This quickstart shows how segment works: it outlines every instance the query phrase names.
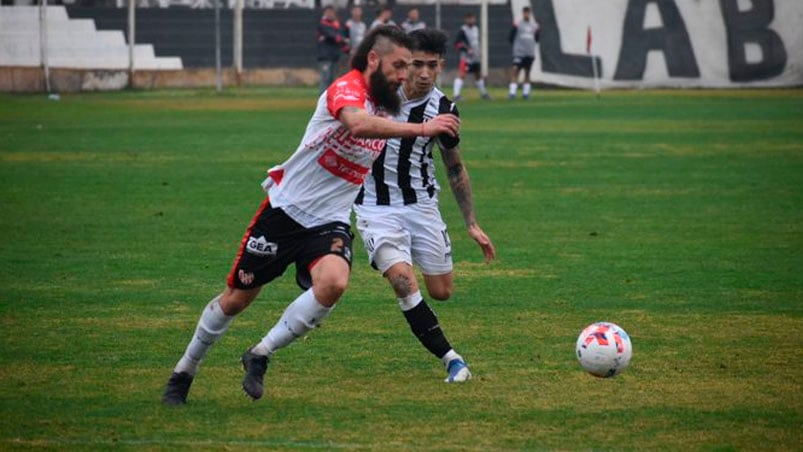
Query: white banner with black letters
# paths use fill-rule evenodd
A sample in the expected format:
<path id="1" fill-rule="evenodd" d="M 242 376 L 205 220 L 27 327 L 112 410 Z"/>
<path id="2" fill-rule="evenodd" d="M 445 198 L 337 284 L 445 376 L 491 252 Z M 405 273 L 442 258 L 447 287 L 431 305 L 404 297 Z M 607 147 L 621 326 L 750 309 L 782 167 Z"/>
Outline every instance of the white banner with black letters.
<path id="1" fill-rule="evenodd" d="M 533 0 L 533 12 L 541 26 L 538 59 L 533 71 L 533 79 L 540 82 L 580 88 L 593 88 L 595 72 L 591 62 L 596 63 L 600 86 L 604 88 L 659 87 L 770 87 L 803 85 L 803 0 Z"/>

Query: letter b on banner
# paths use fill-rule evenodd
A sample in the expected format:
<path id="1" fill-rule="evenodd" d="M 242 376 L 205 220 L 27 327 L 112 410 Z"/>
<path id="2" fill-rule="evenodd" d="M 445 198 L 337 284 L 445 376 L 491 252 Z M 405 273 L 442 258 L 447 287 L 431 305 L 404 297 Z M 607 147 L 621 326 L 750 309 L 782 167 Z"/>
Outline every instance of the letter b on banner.
<path id="1" fill-rule="evenodd" d="M 727 31 L 728 55 L 730 79 L 735 82 L 746 82 L 771 78 L 783 73 L 787 60 L 787 54 L 782 40 L 776 32 L 768 28 L 774 17 L 774 5 L 773 0 L 752 0 L 753 9 L 743 12 L 739 11 L 737 0 L 720 0 L 723 17 Z M 747 61 L 746 43 L 758 45 L 761 50 L 761 60 L 753 63 Z"/>

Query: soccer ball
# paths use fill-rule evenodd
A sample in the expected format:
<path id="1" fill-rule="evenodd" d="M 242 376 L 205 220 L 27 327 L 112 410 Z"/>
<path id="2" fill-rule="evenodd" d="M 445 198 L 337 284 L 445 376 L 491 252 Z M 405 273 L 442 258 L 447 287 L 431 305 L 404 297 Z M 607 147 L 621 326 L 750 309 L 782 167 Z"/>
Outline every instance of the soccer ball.
<path id="1" fill-rule="evenodd" d="M 628 334 L 616 324 L 607 322 L 597 322 L 586 327 L 580 334 L 576 343 L 576 352 L 577 358 L 582 367 L 592 375 L 603 378 L 613 377 L 623 371 L 629 364 L 632 353 L 632 345 Z"/>

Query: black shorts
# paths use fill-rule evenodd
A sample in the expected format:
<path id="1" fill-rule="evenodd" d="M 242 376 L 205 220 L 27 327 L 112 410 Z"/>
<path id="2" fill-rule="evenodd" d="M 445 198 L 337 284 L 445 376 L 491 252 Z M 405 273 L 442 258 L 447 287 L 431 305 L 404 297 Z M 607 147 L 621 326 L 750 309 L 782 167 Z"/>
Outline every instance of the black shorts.
<path id="1" fill-rule="evenodd" d="M 458 69 L 459 73 L 465 75 L 463 74 L 471 73 L 478 77 L 480 76 L 481 66 L 480 62 L 476 62 L 468 63 L 465 58 L 461 56 Z"/>
<path id="2" fill-rule="evenodd" d="M 513 57 L 513 66 L 519 70 L 523 69 L 529 72 L 534 62 L 534 57 Z"/>
<path id="3" fill-rule="evenodd" d="M 228 287 L 240 289 L 252 289 L 263 285 L 282 275 L 290 264 L 296 263 L 296 282 L 304 291 L 312 286 L 310 269 L 319 258 L 329 254 L 340 255 L 351 267 L 353 235 L 348 224 L 337 222 L 329 223 L 311 228 L 305 228 L 293 220 L 281 209 L 272 207 L 267 197 L 258 210 L 245 233 L 232 269 L 227 278 Z"/>

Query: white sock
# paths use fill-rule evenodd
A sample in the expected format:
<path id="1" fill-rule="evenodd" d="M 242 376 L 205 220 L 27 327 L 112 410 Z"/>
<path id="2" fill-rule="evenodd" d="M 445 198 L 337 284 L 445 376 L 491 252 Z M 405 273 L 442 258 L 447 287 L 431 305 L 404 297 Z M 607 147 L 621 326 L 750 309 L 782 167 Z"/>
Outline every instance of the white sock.
<path id="1" fill-rule="evenodd" d="M 463 84 L 463 79 L 458 77 L 454 79 L 453 86 L 453 90 L 454 96 L 455 98 L 459 96 L 460 96 Z"/>
<path id="2" fill-rule="evenodd" d="M 199 320 L 193 337 L 186 349 L 184 354 L 177 364 L 174 370 L 176 372 L 186 372 L 191 375 L 195 375 L 203 358 L 210 347 L 225 333 L 234 317 L 225 315 L 220 306 L 220 294 L 207 304 Z"/>
<path id="3" fill-rule="evenodd" d="M 455 359 L 458 359 L 463 360 L 462 356 L 455 352 L 454 349 L 450 349 L 441 359 L 444 366 L 448 366 L 448 363 Z"/>
<path id="4" fill-rule="evenodd" d="M 267 356 L 279 349 L 284 347 L 314 328 L 326 318 L 334 308 L 325 307 L 315 298 L 312 287 L 304 292 L 291 303 L 287 307 L 279 320 L 255 347 L 251 348 L 252 353 Z"/>
<path id="5" fill-rule="evenodd" d="M 482 95 L 488 94 L 487 93 L 484 80 L 485 79 L 481 79 L 476 81 L 476 85 Z"/>
<path id="6" fill-rule="evenodd" d="M 509 84 L 509 93 L 511 97 L 515 97 L 517 90 L 517 83 L 513 82 Z"/>
<path id="7" fill-rule="evenodd" d="M 523 95 L 525 96 L 529 96 L 531 89 L 531 84 L 529 83 L 525 83 L 523 86 Z"/>
<path id="8" fill-rule="evenodd" d="M 420 290 L 419 290 L 414 293 L 402 298 L 397 298 L 400 308 L 403 312 L 408 311 L 416 307 L 423 299 Z"/>

